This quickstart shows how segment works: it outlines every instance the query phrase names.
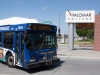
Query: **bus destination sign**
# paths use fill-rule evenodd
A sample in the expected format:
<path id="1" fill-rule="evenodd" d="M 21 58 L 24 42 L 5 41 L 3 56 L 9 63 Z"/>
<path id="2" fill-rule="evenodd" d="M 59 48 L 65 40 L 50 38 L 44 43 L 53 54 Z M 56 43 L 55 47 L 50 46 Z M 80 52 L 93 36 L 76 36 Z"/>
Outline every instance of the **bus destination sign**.
<path id="1" fill-rule="evenodd" d="M 50 30 L 55 30 L 55 27 L 47 25 L 33 25 L 31 29 L 38 30 L 47 30 L 52 31 Z"/>

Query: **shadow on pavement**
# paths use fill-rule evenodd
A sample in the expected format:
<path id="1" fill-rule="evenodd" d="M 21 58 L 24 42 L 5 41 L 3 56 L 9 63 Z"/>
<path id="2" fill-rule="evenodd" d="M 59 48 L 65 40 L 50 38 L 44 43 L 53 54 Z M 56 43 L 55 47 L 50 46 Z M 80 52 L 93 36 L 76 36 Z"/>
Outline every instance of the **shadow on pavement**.
<path id="1" fill-rule="evenodd" d="M 2 61 L 0 61 L 0 63 L 6 65 L 6 63 Z"/>
<path id="2" fill-rule="evenodd" d="M 36 68 L 30 69 L 25 69 L 18 67 L 15 68 L 18 69 L 19 69 L 24 71 L 30 74 L 42 71 L 48 71 L 53 70 L 58 67 L 61 66 L 62 63 L 64 63 L 64 61 L 60 61 L 60 62 L 53 64 L 49 66 L 44 66 Z"/>

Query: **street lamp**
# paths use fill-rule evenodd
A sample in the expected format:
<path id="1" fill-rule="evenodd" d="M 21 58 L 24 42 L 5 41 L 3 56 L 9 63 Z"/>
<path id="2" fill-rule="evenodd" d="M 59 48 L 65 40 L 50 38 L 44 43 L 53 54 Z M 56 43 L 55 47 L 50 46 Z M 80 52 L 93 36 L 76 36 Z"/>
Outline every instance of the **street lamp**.
<path id="1" fill-rule="evenodd" d="M 45 7 L 41 9 L 51 9 L 57 11 L 59 15 L 59 22 L 58 20 L 59 24 L 58 30 L 59 40 L 59 44 L 60 42 L 60 11 L 56 9 L 47 7 Z"/>

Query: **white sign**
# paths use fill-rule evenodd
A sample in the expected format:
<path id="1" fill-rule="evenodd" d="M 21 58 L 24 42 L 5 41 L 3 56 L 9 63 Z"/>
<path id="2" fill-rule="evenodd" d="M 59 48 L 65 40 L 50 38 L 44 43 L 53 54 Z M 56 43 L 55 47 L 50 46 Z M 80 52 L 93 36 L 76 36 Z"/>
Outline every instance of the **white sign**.
<path id="1" fill-rule="evenodd" d="M 95 21 L 95 11 L 93 10 L 89 10 L 91 11 L 66 11 L 66 22 L 69 23 L 94 23 Z"/>
<path id="2" fill-rule="evenodd" d="M 6 27 L 0 27 L 0 30 L 9 30 L 9 26 L 4 26 Z"/>
<path id="3" fill-rule="evenodd" d="M 23 26 L 18 26 L 18 29 L 23 29 Z"/>

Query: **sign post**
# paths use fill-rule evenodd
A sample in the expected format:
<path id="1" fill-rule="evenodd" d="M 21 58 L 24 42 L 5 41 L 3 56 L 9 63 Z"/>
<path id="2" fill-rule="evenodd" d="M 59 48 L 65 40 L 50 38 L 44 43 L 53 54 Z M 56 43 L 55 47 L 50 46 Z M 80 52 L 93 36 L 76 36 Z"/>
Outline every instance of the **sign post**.
<path id="1" fill-rule="evenodd" d="M 95 11 L 93 10 L 88 10 L 86 11 L 66 11 L 66 23 L 70 24 L 69 25 L 68 28 L 69 26 L 68 30 L 69 28 L 69 35 L 68 46 L 68 50 L 74 50 L 74 27 L 75 23 L 94 23 L 95 21 Z"/>

